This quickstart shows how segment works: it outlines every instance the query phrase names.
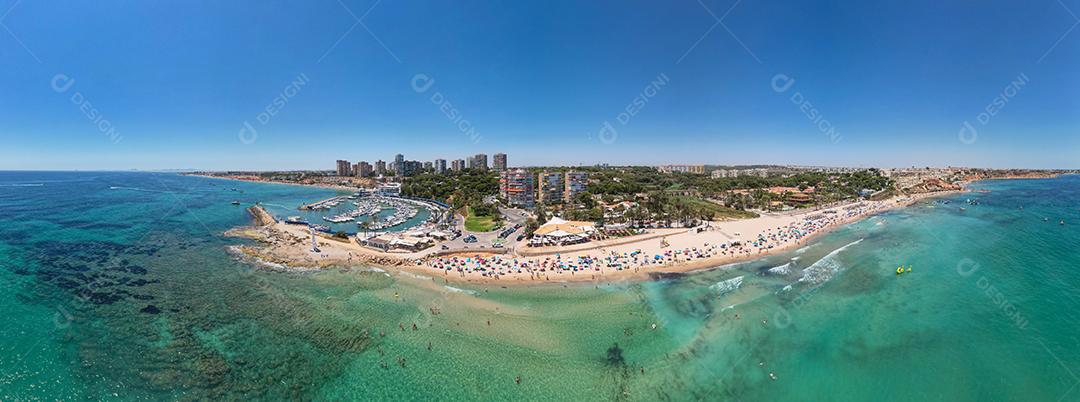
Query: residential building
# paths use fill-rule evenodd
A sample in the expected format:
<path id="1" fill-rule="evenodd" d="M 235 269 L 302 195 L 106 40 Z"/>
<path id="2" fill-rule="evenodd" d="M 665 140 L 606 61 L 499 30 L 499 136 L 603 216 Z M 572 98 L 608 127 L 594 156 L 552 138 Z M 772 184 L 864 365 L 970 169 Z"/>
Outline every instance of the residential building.
<path id="1" fill-rule="evenodd" d="M 339 176 L 349 176 L 351 172 L 351 166 L 349 161 L 343 160 L 336 160 L 336 174 Z"/>
<path id="2" fill-rule="evenodd" d="M 769 174 L 769 170 L 764 168 L 754 168 L 750 169 L 719 169 L 711 172 L 711 178 L 731 178 L 745 176 L 750 176 L 767 177 Z"/>
<path id="3" fill-rule="evenodd" d="M 486 154 L 475 154 L 470 160 L 470 169 L 488 170 L 488 159 Z"/>
<path id="4" fill-rule="evenodd" d="M 539 203 L 549 205 L 562 202 L 565 185 L 563 181 L 564 175 L 560 172 L 552 172 L 544 171 L 539 174 L 538 185 L 538 190 L 537 194 Z"/>
<path id="5" fill-rule="evenodd" d="M 663 165 L 656 168 L 663 173 L 673 173 L 677 172 L 682 173 L 703 174 L 705 173 L 705 169 L 704 165 Z"/>
<path id="6" fill-rule="evenodd" d="M 426 171 L 432 171 L 434 166 L 433 163 L 429 161 L 430 162 L 424 162 L 423 165 L 423 170 Z"/>
<path id="7" fill-rule="evenodd" d="M 385 175 L 387 171 L 386 166 L 386 162 L 382 160 L 378 160 L 375 164 L 375 174 L 379 176 Z"/>
<path id="8" fill-rule="evenodd" d="M 359 164 L 359 171 L 360 169 L 359 176 L 362 177 L 368 177 L 372 176 L 373 170 L 372 165 L 362 160 Z"/>
<path id="9" fill-rule="evenodd" d="M 570 203 L 576 195 L 584 191 L 586 191 L 588 183 L 588 174 L 584 172 L 567 171 L 564 180 L 565 188 L 562 195 L 565 197 L 565 202 Z"/>
<path id="10" fill-rule="evenodd" d="M 533 175 L 524 169 L 516 169 L 502 172 L 500 176 L 500 194 L 506 201 L 509 205 L 532 209 L 535 205 L 535 191 Z"/>
<path id="11" fill-rule="evenodd" d="M 397 176 L 405 176 L 405 162 L 403 154 L 396 154 L 391 168 Z"/>
<path id="12" fill-rule="evenodd" d="M 418 161 L 413 161 L 403 161 L 402 167 L 400 175 L 403 176 L 409 176 L 415 173 L 420 171 L 423 167 L 422 163 Z"/>
<path id="13" fill-rule="evenodd" d="M 444 159 L 436 159 L 434 162 L 434 167 L 435 173 L 440 174 L 444 174 L 446 171 L 447 167 L 446 160 Z"/>
<path id="14" fill-rule="evenodd" d="M 456 159 L 458 160 L 453 160 L 451 163 L 451 170 L 456 171 L 462 171 L 465 167 L 465 161 L 461 159 Z"/>
<path id="15" fill-rule="evenodd" d="M 360 162 L 359 162 L 352 164 L 352 168 L 350 173 L 354 176 L 359 177 L 361 176 Z"/>
<path id="16" fill-rule="evenodd" d="M 507 164 L 507 155 L 504 153 L 497 153 L 493 155 L 493 169 L 497 172 L 501 172 L 507 170 L 508 165 Z"/>
<path id="17" fill-rule="evenodd" d="M 401 191 L 401 183 L 386 183 L 385 184 L 379 185 L 376 190 L 377 194 L 385 196 L 399 196 Z"/>

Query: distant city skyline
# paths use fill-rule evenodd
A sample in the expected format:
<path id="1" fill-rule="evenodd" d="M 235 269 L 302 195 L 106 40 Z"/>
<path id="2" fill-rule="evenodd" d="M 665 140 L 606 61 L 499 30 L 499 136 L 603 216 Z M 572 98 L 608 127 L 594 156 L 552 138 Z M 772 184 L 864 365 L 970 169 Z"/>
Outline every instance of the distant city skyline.
<path id="1" fill-rule="evenodd" d="M 645 165 L 688 164 L 748 165 L 755 164 L 871 167 L 958 166 L 1001 168 L 1080 168 L 1080 77 L 1080 33 L 1075 32 L 1080 0 L 965 4 L 924 0 L 901 3 L 878 1 L 835 3 L 706 1 L 662 2 L 428 3 L 424 2 L 320 1 L 288 7 L 241 1 L 193 5 L 101 2 L 64 4 L 0 0 L 4 32 L 0 32 L 0 87 L 0 170 L 164 170 L 326 170 L 334 159 L 389 161 L 399 152 L 419 161 L 470 159 L 471 155 L 507 153 L 513 166 Z"/>

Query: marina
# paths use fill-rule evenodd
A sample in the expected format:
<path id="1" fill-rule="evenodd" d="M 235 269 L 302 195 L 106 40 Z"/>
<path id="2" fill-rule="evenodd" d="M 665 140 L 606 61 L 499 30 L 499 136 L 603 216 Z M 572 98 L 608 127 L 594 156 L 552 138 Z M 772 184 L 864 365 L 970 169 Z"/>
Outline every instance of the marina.
<path id="1" fill-rule="evenodd" d="M 281 204 L 263 205 L 270 213 L 279 217 L 287 224 L 303 225 L 319 223 L 317 231 L 333 233 L 342 232 L 352 235 L 371 236 L 380 234 L 406 231 L 422 226 L 431 226 L 447 213 L 444 207 L 429 201 L 361 192 L 348 195 L 339 195 L 330 197 L 311 203 L 302 203 L 295 210 Z"/>

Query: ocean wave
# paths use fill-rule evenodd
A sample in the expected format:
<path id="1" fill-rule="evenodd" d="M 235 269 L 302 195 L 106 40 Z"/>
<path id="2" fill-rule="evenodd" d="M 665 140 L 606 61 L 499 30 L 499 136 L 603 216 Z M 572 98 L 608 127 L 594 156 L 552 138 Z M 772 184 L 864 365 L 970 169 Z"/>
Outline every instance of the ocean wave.
<path id="1" fill-rule="evenodd" d="M 140 188 L 132 187 L 114 186 L 110 186 L 109 189 L 112 190 L 122 190 L 137 191 L 148 192 L 169 193 L 174 193 L 176 192 L 161 190 Z"/>
<path id="2" fill-rule="evenodd" d="M 792 263 L 791 262 L 778 266 L 770 268 L 766 271 L 768 274 L 777 275 L 786 275 L 791 273 L 791 267 Z"/>
<path id="3" fill-rule="evenodd" d="M 817 245 L 819 243 L 815 243 L 800 248 L 796 250 L 795 249 L 795 254 L 802 254 L 806 252 L 809 249 Z"/>
<path id="4" fill-rule="evenodd" d="M 421 275 L 415 274 L 405 271 L 399 271 L 399 275 L 421 280 L 432 280 L 432 278 L 428 276 Z"/>
<path id="5" fill-rule="evenodd" d="M 457 288 L 456 287 L 448 286 L 444 285 L 443 287 L 452 292 L 458 293 L 462 293 L 474 296 L 478 294 L 476 291 Z"/>
<path id="6" fill-rule="evenodd" d="M 860 239 L 834 250 L 826 255 L 807 268 L 803 270 L 803 274 L 799 281 L 816 285 L 826 282 L 830 279 L 844 267 L 837 261 L 836 256 L 849 247 L 858 244 L 865 239 Z"/>
<path id="7" fill-rule="evenodd" d="M 715 284 L 710 286 L 709 289 L 718 294 L 718 296 L 726 294 L 731 292 L 740 288 L 743 281 L 744 276 L 739 276 L 737 277 L 718 282 Z"/>
<path id="8" fill-rule="evenodd" d="M 16 183 L 12 184 L 0 184 L 0 187 L 42 187 L 45 185 L 42 183 Z"/>

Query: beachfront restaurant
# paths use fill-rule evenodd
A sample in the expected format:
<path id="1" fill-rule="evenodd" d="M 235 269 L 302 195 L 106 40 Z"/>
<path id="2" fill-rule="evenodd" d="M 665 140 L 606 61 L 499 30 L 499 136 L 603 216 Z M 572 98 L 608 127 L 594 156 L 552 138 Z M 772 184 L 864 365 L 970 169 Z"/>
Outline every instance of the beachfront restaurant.
<path id="1" fill-rule="evenodd" d="M 534 233 L 529 245 L 533 247 L 577 244 L 581 243 L 588 242 L 592 236 L 596 231 L 595 224 L 591 222 L 577 221 L 567 221 L 556 217 L 541 225 Z"/>
<path id="2" fill-rule="evenodd" d="M 391 241 L 391 247 L 395 249 L 402 249 L 415 252 L 422 250 L 432 245 L 432 241 L 430 239 L 426 238 L 411 236 L 404 236 L 402 237 L 396 238 Z"/>
<path id="3" fill-rule="evenodd" d="M 430 238 L 411 236 L 400 236 L 396 237 L 385 235 L 381 235 L 363 239 L 357 238 L 358 242 L 364 246 L 377 249 L 386 252 L 394 250 L 420 251 L 434 244 Z"/>
<path id="4" fill-rule="evenodd" d="M 363 246 L 377 249 L 383 251 L 388 251 L 391 247 L 391 241 L 383 236 L 372 236 L 374 237 L 362 238 L 357 237 L 357 241 Z"/>

